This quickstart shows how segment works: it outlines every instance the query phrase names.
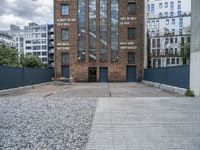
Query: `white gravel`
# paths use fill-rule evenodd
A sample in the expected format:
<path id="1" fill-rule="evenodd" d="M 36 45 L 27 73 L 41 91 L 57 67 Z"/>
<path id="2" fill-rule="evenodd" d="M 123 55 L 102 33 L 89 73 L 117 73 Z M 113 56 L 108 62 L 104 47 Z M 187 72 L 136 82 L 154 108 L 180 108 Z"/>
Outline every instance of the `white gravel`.
<path id="1" fill-rule="evenodd" d="M 87 143 L 90 130 L 92 125 L 92 121 L 96 107 L 96 100 L 93 98 L 68 98 L 54 97 L 52 96 L 44 98 L 40 97 L 20 96 L 15 97 L 0 97 L 0 149 L 7 149 L 11 150 L 20 149 L 41 149 L 76 150 L 80 150 L 85 149 Z"/>

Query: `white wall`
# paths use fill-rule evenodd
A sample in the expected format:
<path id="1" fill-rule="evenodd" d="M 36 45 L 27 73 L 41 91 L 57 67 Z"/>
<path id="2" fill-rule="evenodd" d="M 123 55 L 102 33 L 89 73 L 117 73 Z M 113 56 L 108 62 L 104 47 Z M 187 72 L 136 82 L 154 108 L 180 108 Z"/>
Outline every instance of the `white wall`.
<path id="1" fill-rule="evenodd" d="M 192 91 L 194 91 L 196 96 L 200 96 L 200 32 L 199 28 L 200 24 L 200 16 L 199 18 L 200 10 L 200 0 L 192 0 L 192 21 L 191 26 L 192 24 L 191 41 L 191 56 L 190 73 L 190 87 Z"/>

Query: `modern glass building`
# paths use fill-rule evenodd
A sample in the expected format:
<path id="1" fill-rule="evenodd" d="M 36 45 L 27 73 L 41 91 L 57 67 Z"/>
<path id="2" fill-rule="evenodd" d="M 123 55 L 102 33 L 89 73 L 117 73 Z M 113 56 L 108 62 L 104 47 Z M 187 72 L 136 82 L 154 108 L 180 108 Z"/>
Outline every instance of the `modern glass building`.
<path id="1" fill-rule="evenodd" d="M 143 30 L 144 26 L 144 2 L 140 0 L 54 0 L 55 18 L 55 47 L 56 51 L 55 58 L 55 74 L 57 79 L 64 77 L 68 78 L 71 76 L 77 81 L 105 82 L 110 81 L 125 81 L 132 82 L 141 80 L 142 75 L 143 57 L 143 40 L 144 34 Z"/>

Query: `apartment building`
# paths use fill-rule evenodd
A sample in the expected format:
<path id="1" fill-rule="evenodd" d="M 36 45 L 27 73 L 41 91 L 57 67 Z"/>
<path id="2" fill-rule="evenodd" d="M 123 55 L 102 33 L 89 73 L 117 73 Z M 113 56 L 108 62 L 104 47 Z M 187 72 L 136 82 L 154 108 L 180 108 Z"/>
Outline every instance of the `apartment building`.
<path id="1" fill-rule="evenodd" d="M 148 67 L 152 67 L 154 68 L 158 67 L 175 66 L 184 64 L 189 63 L 182 59 L 180 53 L 183 46 L 190 43 L 190 39 L 191 17 L 191 0 L 148 0 L 148 20 L 147 24 L 148 32 L 148 47 L 149 51 L 148 56 Z"/>
<path id="2" fill-rule="evenodd" d="M 10 30 L 5 30 L 4 33 L 6 33 L 12 37 L 12 39 L 15 43 L 15 47 L 14 48 L 18 49 L 19 54 L 33 54 L 39 56 L 43 62 L 47 64 L 50 68 L 54 67 L 54 27 L 55 26 L 46 24 L 44 25 L 39 25 L 35 23 L 29 23 L 29 25 L 24 27 L 23 29 L 20 29 L 20 27 L 13 25 L 10 26 Z"/>
<path id="3" fill-rule="evenodd" d="M 54 66 L 54 25 L 48 25 L 48 64 L 50 68 L 53 68 Z"/>
<path id="4" fill-rule="evenodd" d="M 33 54 L 38 56 L 43 62 L 47 64 L 48 62 L 48 25 L 40 25 L 33 23 L 29 23 L 29 25 L 24 27 L 24 54 Z"/>
<path id="5" fill-rule="evenodd" d="M 6 32 L 2 31 L 0 31 L 0 45 L 4 45 L 3 44 L 11 48 L 16 48 L 17 47 L 17 43 L 16 42 L 12 36 Z"/>
<path id="6" fill-rule="evenodd" d="M 23 54 L 24 52 L 24 30 L 22 29 L 19 28 L 21 27 L 14 25 L 10 25 L 10 30 L 6 30 L 5 32 L 12 36 L 15 42 L 16 42 L 16 47 L 14 47 L 18 50 L 19 54 Z"/>
<path id="7" fill-rule="evenodd" d="M 112 81 L 127 81 L 129 82 L 140 81 L 142 77 L 143 59 L 143 42 L 144 34 L 143 30 L 144 26 L 144 1 L 142 0 L 82 0 L 54 0 L 55 24 L 55 74 L 57 79 L 64 77 L 69 78 L 71 75 L 75 81 L 103 82 Z"/>

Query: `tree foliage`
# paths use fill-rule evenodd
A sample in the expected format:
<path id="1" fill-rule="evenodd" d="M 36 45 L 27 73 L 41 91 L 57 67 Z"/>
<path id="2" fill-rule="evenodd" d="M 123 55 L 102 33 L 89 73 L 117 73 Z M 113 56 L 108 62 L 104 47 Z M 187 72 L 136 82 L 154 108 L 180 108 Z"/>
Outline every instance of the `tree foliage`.
<path id="1" fill-rule="evenodd" d="M 7 47 L 4 45 L 0 45 L 0 66 L 6 66 L 15 67 L 19 67 L 20 65 L 18 55 L 18 53 L 16 49 L 14 49 Z"/>
<path id="2" fill-rule="evenodd" d="M 183 64 L 188 64 L 186 63 L 190 61 L 190 44 L 188 43 L 184 43 L 186 44 L 181 44 L 181 49 L 180 54 L 183 60 Z"/>
<path id="3" fill-rule="evenodd" d="M 39 57 L 34 55 L 21 55 L 20 58 L 20 62 L 23 67 L 29 67 L 36 68 L 40 68 L 45 66 Z"/>
<path id="4" fill-rule="evenodd" d="M 35 67 L 39 68 L 43 67 L 47 67 L 47 65 L 43 63 L 39 57 L 34 55 L 23 55 L 22 53 L 20 56 L 16 49 L 14 49 L 7 47 L 4 45 L 0 45 L 0 66 L 18 67 L 33 67 L 33 68 Z"/>

